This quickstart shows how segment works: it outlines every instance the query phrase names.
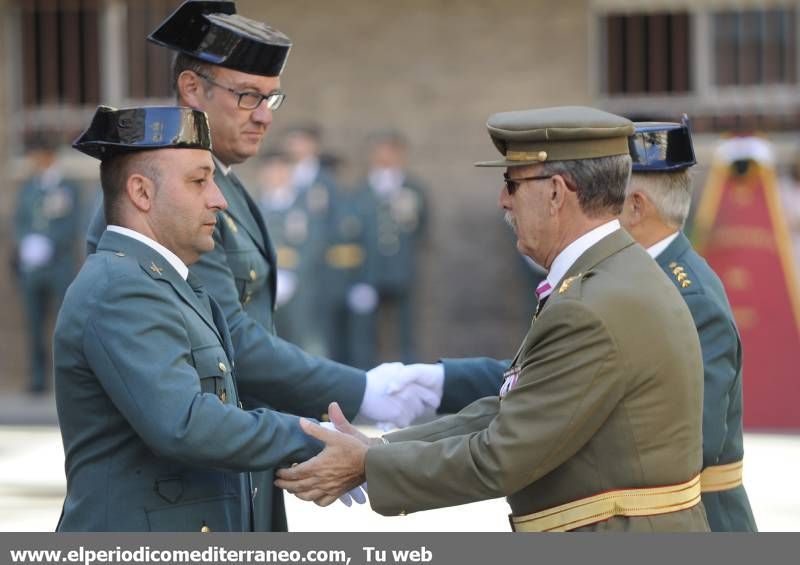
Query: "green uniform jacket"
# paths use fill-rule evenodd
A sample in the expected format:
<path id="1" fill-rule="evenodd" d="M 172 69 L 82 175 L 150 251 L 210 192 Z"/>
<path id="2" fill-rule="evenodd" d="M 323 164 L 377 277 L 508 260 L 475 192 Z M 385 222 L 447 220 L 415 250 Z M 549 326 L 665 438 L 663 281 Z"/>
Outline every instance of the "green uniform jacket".
<path id="1" fill-rule="evenodd" d="M 276 268 L 275 252 L 262 217 L 252 199 L 232 172 L 225 176 L 218 163 L 214 179 L 228 202 L 229 208 L 218 215 L 214 236 L 215 248 L 191 267 L 209 293 L 221 306 L 230 329 L 234 349 L 240 395 L 246 408 L 265 406 L 294 414 L 320 419 L 333 399 L 338 401 L 348 417 L 353 417 L 360 407 L 366 384 L 365 372 L 305 353 L 298 347 L 277 337 L 274 332 L 273 313 L 275 302 Z M 255 531 L 282 531 L 287 529 L 282 491 L 273 486 L 273 471 L 254 474 Z M 90 253 L 106 223 L 101 212 L 94 220 L 88 236 L 88 244 Z"/>
<path id="2" fill-rule="evenodd" d="M 702 364 L 699 343 L 686 305 L 658 267 L 625 231 L 618 230 L 588 249 L 570 269 L 531 326 L 512 364 L 522 370 L 516 384 L 504 398 L 488 397 L 471 404 L 460 413 L 386 436 L 392 444 L 368 449 L 366 467 L 372 508 L 382 514 L 398 514 L 506 496 L 514 515 L 524 515 L 613 489 L 668 485 L 686 482 L 701 471 Z M 671 531 L 708 531 L 702 504 L 686 510 L 649 517 L 617 517 L 585 527 L 590 530 Z"/>
<path id="3" fill-rule="evenodd" d="M 118 233 L 105 232 L 94 255 L 89 257 L 68 291 L 57 321 L 54 343 L 56 400 L 66 459 L 67 493 L 58 531 L 200 531 L 204 526 L 214 531 L 239 531 L 251 529 L 251 496 L 248 472 L 304 460 L 319 451 L 319 445 L 300 432 L 298 418 L 262 409 L 239 410 L 228 329 L 217 305 L 203 304 L 192 289 L 159 253 L 142 243 Z"/>
<path id="4" fill-rule="evenodd" d="M 703 258 L 696 253 L 687 238 L 681 233 L 656 259 L 658 263 L 676 285 L 688 306 L 699 334 L 704 364 L 703 467 L 726 464 L 743 460 L 742 412 L 742 349 L 740 337 L 721 281 Z M 702 497 L 712 531 L 757 531 L 756 525 L 744 485 L 729 490 L 704 493 Z M 680 282 L 673 270 L 680 265 L 687 277 Z"/>

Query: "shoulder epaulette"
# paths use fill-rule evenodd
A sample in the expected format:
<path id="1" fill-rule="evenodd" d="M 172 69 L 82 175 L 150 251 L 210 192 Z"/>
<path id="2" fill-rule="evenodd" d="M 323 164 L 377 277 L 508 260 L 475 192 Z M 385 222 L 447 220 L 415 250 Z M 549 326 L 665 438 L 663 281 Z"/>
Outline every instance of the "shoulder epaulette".
<path id="1" fill-rule="evenodd" d="M 669 264 L 669 270 L 672 274 L 676 281 L 679 287 L 683 288 L 687 288 L 691 286 L 692 282 L 689 278 L 685 270 L 685 267 L 674 261 Z"/>

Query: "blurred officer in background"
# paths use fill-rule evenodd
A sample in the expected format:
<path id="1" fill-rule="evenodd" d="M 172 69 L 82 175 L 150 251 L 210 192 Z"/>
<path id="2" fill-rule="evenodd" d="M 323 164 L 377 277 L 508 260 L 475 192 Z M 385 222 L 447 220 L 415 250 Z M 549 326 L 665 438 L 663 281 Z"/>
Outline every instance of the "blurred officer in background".
<path id="1" fill-rule="evenodd" d="M 276 249 L 277 265 L 277 287 L 275 320 L 276 328 L 283 338 L 301 347 L 308 352 L 323 352 L 327 349 L 319 339 L 318 299 L 319 277 L 314 275 L 319 265 L 320 248 L 324 243 L 324 221 L 327 215 L 312 212 L 309 206 L 309 190 L 301 190 L 292 181 L 293 164 L 286 152 L 276 151 L 264 155 L 258 174 L 260 197 L 259 204 Z"/>
<path id="2" fill-rule="evenodd" d="M 33 139 L 28 156 L 34 173 L 22 186 L 18 194 L 14 216 L 15 263 L 21 290 L 28 327 L 29 366 L 30 378 L 28 389 L 32 394 L 42 394 L 47 386 L 49 339 L 49 330 L 45 327 L 49 312 L 57 310 L 76 269 L 75 247 L 80 221 L 79 189 L 77 184 L 64 178 L 57 157 L 57 145 L 51 136 L 41 135 Z"/>
<path id="3" fill-rule="evenodd" d="M 373 218 L 367 232 L 367 261 L 368 279 L 373 282 L 378 294 L 377 327 L 379 332 L 394 325 L 399 348 L 399 358 L 404 362 L 411 362 L 416 358 L 413 340 L 414 328 L 414 287 L 417 274 L 417 257 L 420 241 L 425 231 L 427 215 L 426 189 L 419 180 L 410 175 L 407 169 L 407 142 L 399 132 L 386 131 L 372 134 L 368 140 L 370 169 L 359 190 L 366 191 L 372 200 Z M 390 346 L 389 351 L 394 353 L 396 348 Z"/>
<path id="4" fill-rule="evenodd" d="M 378 296 L 373 280 L 375 273 L 368 270 L 367 254 L 370 247 L 371 225 L 375 218 L 374 200 L 367 191 L 339 185 L 332 200 L 328 226 L 327 245 L 324 260 L 324 282 L 322 293 L 325 301 L 328 340 L 331 358 L 363 369 L 374 364 L 376 356 L 375 314 L 378 301 Z"/>

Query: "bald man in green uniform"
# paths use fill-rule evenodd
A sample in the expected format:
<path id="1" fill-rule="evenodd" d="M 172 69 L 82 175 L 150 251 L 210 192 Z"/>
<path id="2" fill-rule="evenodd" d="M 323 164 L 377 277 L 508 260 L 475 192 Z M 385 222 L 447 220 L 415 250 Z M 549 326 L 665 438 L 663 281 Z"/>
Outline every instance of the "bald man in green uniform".
<path id="1" fill-rule="evenodd" d="M 514 356 L 498 394 L 480 399 L 454 415 L 371 440 L 352 429 L 334 404 L 329 411 L 341 434 L 301 420 L 304 431 L 328 444 L 322 453 L 301 465 L 278 472 L 277 485 L 319 504 L 329 504 L 340 494 L 368 479 L 372 509 L 391 516 L 507 495 L 512 510 L 511 525 L 515 531 L 709 531 L 700 498 L 702 383 L 700 346 L 689 310 L 675 287 L 641 247 L 618 225 L 631 166 L 627 138 L 635 131 L 631 121 L 592 108 L 560 107 L 495 114 L 488 119 L 488 130 L 503 159 L 479 164 L 507 168 L 499 202 L 516 234 L 518 249 L 550 271 L 538 288 L 539 306 L 529 331 Z"/>

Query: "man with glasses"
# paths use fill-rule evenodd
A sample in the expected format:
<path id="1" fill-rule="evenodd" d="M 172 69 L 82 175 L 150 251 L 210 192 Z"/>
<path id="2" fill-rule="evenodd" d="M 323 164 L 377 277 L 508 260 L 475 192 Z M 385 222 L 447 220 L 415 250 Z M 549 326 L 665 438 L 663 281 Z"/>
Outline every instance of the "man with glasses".
<path id="1" fill-rule="evenodd" d="M 202 256 L 191 268 L 222 309 L 231 332 L 241 401 L 245 408 L 266 407 L 321 419 L 332 399 L 341 402 L 346 413 L 404 426 L 422 413 L 431 393 L 422 387 L 390 395 L 387 374 L 378 368 L 369 373 L 309 355 L 275 335 L 273 315 L 276 292 L 276 255 L 267 228 L 256 205 L 231 168 L 255 155 L 283 99 L 279 78 L 291 46 L 289 38 L 266 24 L 237 15 L 234 2 L 186 1 L 149 36 L 149 40 L 178 52 L 173 65 L 173 83 L 179 105 L 203 111 L 209 116 L 215 166 L 214 178 L 229 206 L 218 214 L 213 236 L 214 249 Z M 272 486 L 272 470 L 254 474 L 252 492 L 256 531 L 281 531 L 287 529 L 282 493 Z M 89 231 L 89 252 L 93 251 L 106 223 L 99 213 Z"/>
<path id="2" fill-rule="evenodd" d="M 457 414 L 371 440 L 352 429 L 334 404 L 329 413 L 340 434 L 301 419 L 303 430 L 328 444 L 321 454 L 293 468 L 278 471 L 278 486 L 323 505 L 367 479 L 371 506 L 381 514 L 394 515 L 506 496 L 512 509 L 511 526 L 515 531 L 708 531 L 700 496 L 702 381 L 700 346 L 689 311 L 677 290 L 642 248 L 620 227 L 619 220 L 631 168 L 627 139 L 635 129 L 629 120 L 591 108 L 561 107 L 494 114 L 488 121 L 489 134 L 504 158 L 477 165 L 507 168 L 499 203 L 516 235 L 518 249 L 550 271 L 537 290 L 539 305 L 533 323 L 512 361 L 499 394 L 478 400 Z"/>

